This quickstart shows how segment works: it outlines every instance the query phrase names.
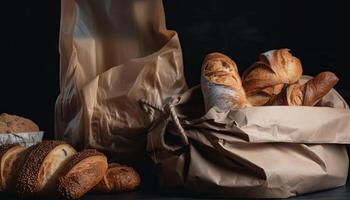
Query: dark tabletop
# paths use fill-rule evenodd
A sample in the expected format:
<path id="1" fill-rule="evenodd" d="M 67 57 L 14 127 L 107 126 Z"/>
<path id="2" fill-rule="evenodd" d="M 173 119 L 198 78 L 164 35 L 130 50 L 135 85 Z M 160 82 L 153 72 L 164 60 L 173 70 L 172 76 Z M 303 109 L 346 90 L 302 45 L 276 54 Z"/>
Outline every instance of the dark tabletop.
<path id="1" fill-rule="evenodd" d="M 179 195 L 172 196 L 155 194 L 149 192 L 139 191 L 124 193 L 118 194 L 102 195 L 92 194 L 86 195 L 81 199 L 86 200 L 109 200 L 126 199 L 130 200 L 137 199 L 154 199 L 158 200 L 163 199 L 173 200 L 188 199 L 188 200 L 193 199 L 197 199 L 192 197 L 186 197 Z M 350 196 L 350 185 L 340 187 L 335 189 L 318 192 L 304 195 L 296 197 L 288 198 L 291 200 L 344 200 L 348 200 Z M 21 199 L 14 195 L 4 194 L 0 194 L 0 199 L 13 200 Z M 40 199 L 38 198 L 25 198 L 28 199 Z M 203 197 L 202 199 L 213 199 L 211 198 L 207 198 Z M 47 199 L 46 197 L 41 199 Z"/>

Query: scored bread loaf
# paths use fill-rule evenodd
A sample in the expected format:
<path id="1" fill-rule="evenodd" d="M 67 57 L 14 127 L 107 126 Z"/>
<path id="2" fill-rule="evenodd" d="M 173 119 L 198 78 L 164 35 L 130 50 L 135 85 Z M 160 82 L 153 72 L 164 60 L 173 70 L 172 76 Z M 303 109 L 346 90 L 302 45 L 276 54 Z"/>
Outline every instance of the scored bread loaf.
<path id="1" fill-rule="evenodd" d="M 70 145 L 60 141 L 44 141 L 33 146 L 28 148 L 23 164 L 20 168 L 18 172 L 18 177 L 16 183 L 16 190 L 18 194 L 23 195 L 34 195 L 38 194 L 49 195 L 55 190 L 56 179 L 61 168 L 65 161 L 73 155 L 76 154 L 76 150 Z"/>
<path id="2" fill-rule="evenodd" d="M 12 133 L 31 132 L 37 132 L 39 131 L 39 127 L 32 121 L 26 118 L 14 115 L 10 115 L 6 113 L 4 113 L 0 115 L 0 134 L 3 133 Z"/>
<path id="3" fill-rule="evenodd" d="M 22 164 L 25 153 L 25 148 L 17 144 L 8 144 L 0 146 L 0 192 L 3 191 L 9 191 L 14 189 L 14 187 L 16 176 L 18 169 Z"/>
<path id="4" fill-rule="evenodd" d="M 99 183 L 99 184 L 94 187 L 94 191 L 100 193 L 109 193 L 124 192 L 133 190 L 139 186 L 141 182 L 140 176 L 139 175 L 133 168 L 115 163 L 111 163 L 113 164 L 109 164 L 108 169 L 102 180 Z"/>
<path id="5" fill-rule="evenodd" d="M 334 87 L 339 80 L 335 74 L 331 72 L 322 72 L 312 79 L 308 81 L 302 85 L 298 83 L 287 86 L 273 101 L 271 104 L 274 105 L 278 105 L 301 106 L 313 106 Z"/>
<path id="6" fill-rule="evenodd" d="M 67 162 L 62 172 L 62 176 L 58 178 L 58 193 L 61 198 L 68 199 L 75 199 L 79 198 L 89 191 L 99 183 L 103 178 L 107 170 L 108 166 L 107 159 L 105 155 L 93 149 L 89 149 L 78 153 L 73 156 Z"/>
<path id="7" fill-rule="evenodd" d="M 270 101 L 279 94 L 286 85 L 292 84 L 298 82 L 302 74 L 302 66 L 300 60 L 292 55 L 289 51 L 289 49 L 280 49 L 278 50 L 273 50 L 260 54 L 259 61 L 256 62 L 246 70 L 243 74 L 242 79 L 242 83 L 247 95 L 248 101 L 254 106 L 259 106 L 264 105 Z"/>
<path id="8" fill-rule="evenodd" d="M 205 58 L 203 62 L 202 67 L 201 86 L 204 99 L 205 108 L 207 112 L 211 107 L 215 106 L 223 110 L 227 110 L 235 108 L 242 108 L 251 106 L 246 97 L 245 91 L 242 86 L 242 82 L 235 62 L 227 56 L 221 53 L 209 53 Z"/>

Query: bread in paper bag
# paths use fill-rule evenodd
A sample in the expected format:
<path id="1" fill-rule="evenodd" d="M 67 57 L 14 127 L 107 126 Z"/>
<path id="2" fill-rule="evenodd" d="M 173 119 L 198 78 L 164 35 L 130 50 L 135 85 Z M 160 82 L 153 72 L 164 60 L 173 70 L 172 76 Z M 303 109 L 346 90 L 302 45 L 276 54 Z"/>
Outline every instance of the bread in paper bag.
<path id="1" fill-rule="evenodd" d="M 153 124 L 149 131 L 147 149 L 158 170 L 158 182 L 162 191 L 173 192 L 188 192 L 193 195 L 223 197 L 276 198 L 285 198 L 310 192 L 342 186 L 346 183 L 349 162 L 345 145 L 350 143 L 350 112 L 349 107 L 336 91 L 332 89 L 319 103 L 319 107 L 287 106 L 274 106 L 252 107 L 227 111 L 223 111 L 214 107 L 207 112 L 204 111 L 203 99 L 200 87 L 195 87 L 181 95 L 177 95 L 170 99 L 164 109 L 153 108 L 160 116 Z M 310 78 L 302 77 L 303 81 Z"/>

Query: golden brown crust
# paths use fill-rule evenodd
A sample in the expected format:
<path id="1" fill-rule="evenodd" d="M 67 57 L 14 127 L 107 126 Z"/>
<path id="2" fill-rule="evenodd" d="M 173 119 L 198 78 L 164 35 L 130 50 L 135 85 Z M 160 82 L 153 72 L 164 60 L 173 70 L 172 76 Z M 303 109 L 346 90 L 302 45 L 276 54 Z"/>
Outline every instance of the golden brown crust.
<path id="1" fill-rule="evenodd" d="M 34 194 L 38 192 L 40 188 L 39 187 L 38 179 L 41 166 L 46 157 L 50 152 L 52 150 L 59 145 L 66 144 L 61 141 L 44 141 L 27 149 L 26 157 L 24 162 L 18 173 L 18 176 L 16 186 L 16 190 L 18 194 L 25 195 Z"/>
<path id="2" fill-rule="evenodd" d="M 334 73 L 330 72 L 322 72 L 312 79 L 305 84 L 303 104 L 305 106 L 313 106 L 335 86 L 339 80 L 337 76 Z"/>
<path id="3" fill-rule="evenodd" d="M 95 186 L 94 190 L 95 192 L 104 193 L 110 193 L 123 192 L 130 191 L 135 189 L 140 185 L 141 181 L 139 174 L 132 168 L 130 167 L 114 163 L 109 165 L 108 169 L 104 177 L 101 182 L 97 185 Z"/>
<path id="4" fill-rule="evenodd" d="M 80 152 L 73 156 L 68 161 L 63 174 L 58 180 L 58 193 L 62 198 L 69 199 L 75 199 L 79 198 L 89 191 L 100 182 L 106 172 L 108 166 L 107 159 L 105 155 L 95 150 L 87 150 Z"/>
<path id="5" fill-rule="evenodd" d="M 248 99 L 253 106 L 258 106 L 265 105 L 278 95 L 286 85 L 292 84 L 297 82 L 300 78 L 302 74 L 302 68 L 300 60 L 289 53 L 289 49 L 281 49 L 269 51 L 264 53 L 259 56 L 259 61 L 256 62 L 245 71 L 242 78 L 243 79 L 242 83 L 247 95 Z"/>
<path id="6" fill-rule="evenodd" d="M 39 131 L 39 127 L 32 121 L 26 118 L 24 118 L 19 116 L 6 114 L 7 113 L 4 113 L 0 115 L 0 133 L 12 133 L 31 132 L 37 132 Z"/>
<path id="7" fill-rule="evenodd" d="M 1 172 L 0 177 L 0 192 L 5 190 L 4 181 L 5 183 L 4 177 L 2 175 L 2 171 L 3 169 L 1 168 L 2 164 L 3 156 L 10 150 L 15 147 L 20 146 L 17 144 L 4 144 L 6 145 L 1 145 L 0 148 L 0 174 Z"/>
<path id="8" fill-rule="evenodd" d="M 201 83 L 204 99 L 206 110 L 209 110 L 211 107 L 216 106 L 224 110 L 238 108 L 250 107 L 251 106 L 246 97 L 238 71 L 236 63 L 226 55 L 219 53 L 209 53 L 205 58 L 202 65 L 202 77 Z"/>
<path id="9" fill-rule="evenodd" d="M 337 77 L 334 73 L 330 72 L 322 72 L 312 79 L 307 82 L 303 85 L 301 85 L 298 83 L 289 85 L 273 100 L 272 105 L 278 105 L 301 106 L 313 106 L 335 86 L 338 81 Z"/>

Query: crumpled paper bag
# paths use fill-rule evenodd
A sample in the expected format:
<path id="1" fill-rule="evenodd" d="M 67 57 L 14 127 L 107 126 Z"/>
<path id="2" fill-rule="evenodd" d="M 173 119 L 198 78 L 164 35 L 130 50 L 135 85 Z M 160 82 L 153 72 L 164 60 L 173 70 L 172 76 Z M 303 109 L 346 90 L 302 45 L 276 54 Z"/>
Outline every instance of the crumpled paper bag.
<path id="1" fill-rule="evenodd" d="M 348 172 L 348 158 L 345 144 L 350 144 L 350 111 L 348 106 L 338 93 L 334 90 L 327 94 L 318 105 L 324 107 L 299 107 L 277 106 L 255 107 L 221 112 L 215 107 L 204 113 L 203 97 L 199 85 L 180 95 L 176 95 L 170 99 L 166 105 L 161 108 L 146 104 L 153 112 L 149 114 L 157 117 L 149 131 L 147 149 L 158 170 L 159 185 L 162 191 L 175 192 L 188 192 L 192 194 L 227 197 L 270 198 L 284 198 L 310 192 L 337 187 L 345 184 Z"/>
<path id="2" fill-rule="evenodd" d="M 163 106 L 163 101 L 173 95 L 183 93 L 187 88 L 184 76 L 181 50 L 177 32 L 166 30 L 162 0 L 61 0 L 60 56 L 60 93 L 57 99 L 55 109 L 55 138 L 66 141 L 78 148 L 96 148 L 118 158 L 133 156 L 145 151 L 147 130 L 153 119 L 148 117 L 139 104 L 141 97 L 156 106 Z"/>

